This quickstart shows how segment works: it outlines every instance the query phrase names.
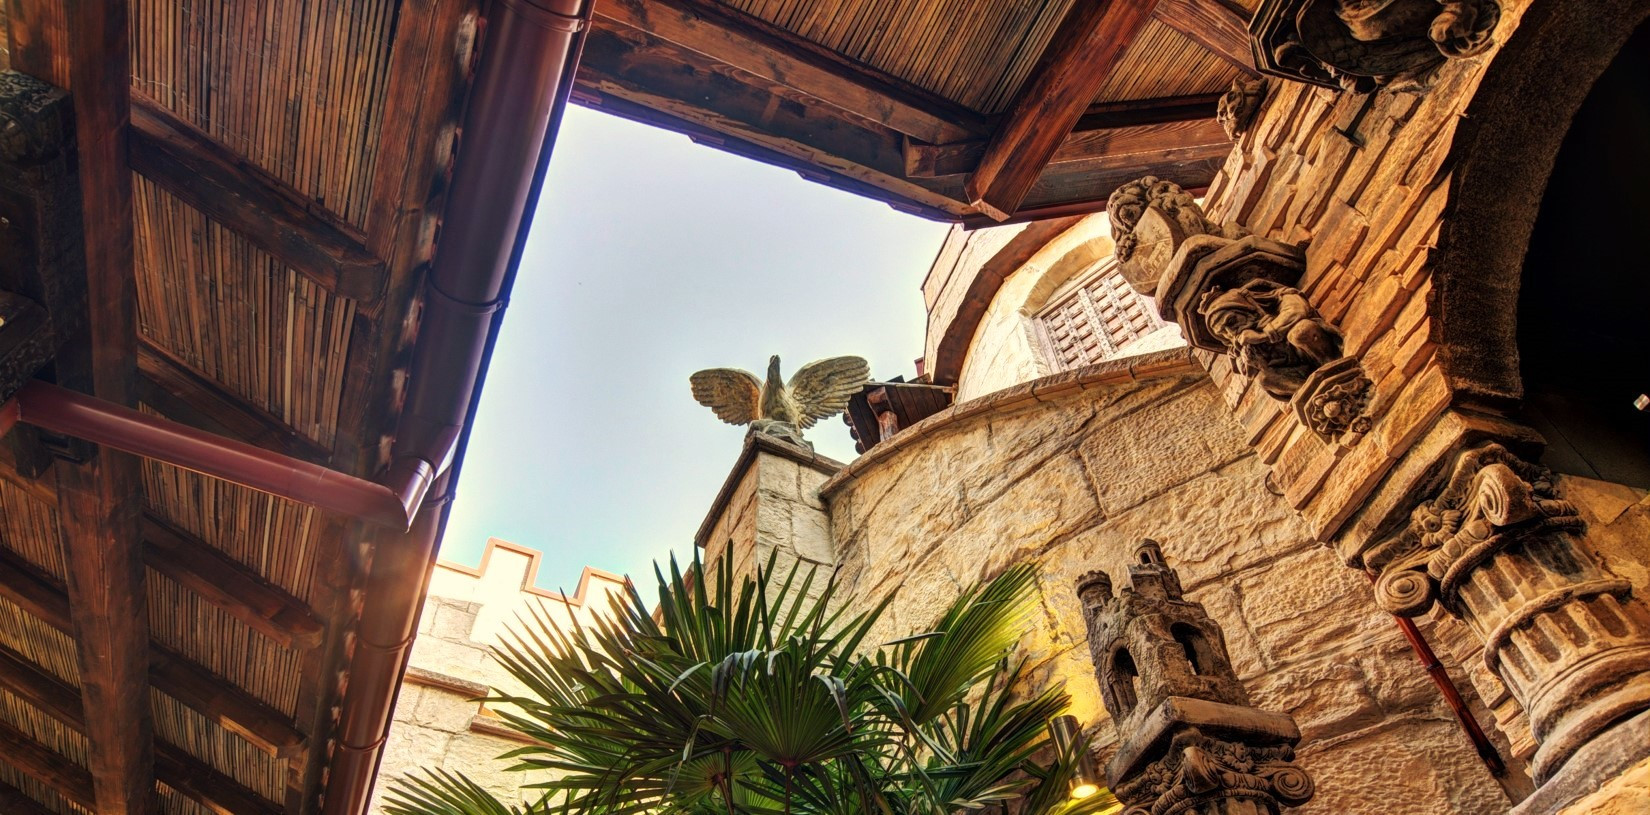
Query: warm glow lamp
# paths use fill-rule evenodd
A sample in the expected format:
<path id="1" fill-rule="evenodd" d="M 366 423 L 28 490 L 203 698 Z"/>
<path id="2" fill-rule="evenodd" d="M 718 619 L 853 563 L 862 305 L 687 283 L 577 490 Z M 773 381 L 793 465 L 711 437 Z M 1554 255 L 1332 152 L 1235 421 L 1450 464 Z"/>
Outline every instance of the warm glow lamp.
<path id="1" fill-rule="evenodd" d="M 1076 750 L 1076 763 L 1070 781 L 1070 798 L 1075 799 L 1083 799 L 1091 797 L 1099 793 L 1101 786 L 1092 756 L 1087 749 Z M 1070 715 L 1061 715 L 1050 720 L 1049 725 L 1051 735 L 1057 747 L 1062 753 L 1069 754 L 1073 752 L 1073 745 L 1077 743 L 1080 728 L 1077 719 Z"/>

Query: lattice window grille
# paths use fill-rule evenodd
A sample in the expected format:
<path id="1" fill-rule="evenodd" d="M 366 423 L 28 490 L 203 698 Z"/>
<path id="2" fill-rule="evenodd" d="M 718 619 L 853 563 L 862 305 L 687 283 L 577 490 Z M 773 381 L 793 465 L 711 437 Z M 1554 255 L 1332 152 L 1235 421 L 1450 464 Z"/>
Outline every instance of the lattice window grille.
<path id="1" fill-rule="evenodd" d="M 1117 356 L 1127 344 L 1155 330 L 1163 324 L 1148 300 L 1136 293 L 1118 271 L 1114 262 L 1107 262 L 1088 274 L 1083 275 L 1068 291 L 1057 296 L 1035 316 L 1035 325 L 1049 359 L 1061 370 L 1092 364 Z"/>

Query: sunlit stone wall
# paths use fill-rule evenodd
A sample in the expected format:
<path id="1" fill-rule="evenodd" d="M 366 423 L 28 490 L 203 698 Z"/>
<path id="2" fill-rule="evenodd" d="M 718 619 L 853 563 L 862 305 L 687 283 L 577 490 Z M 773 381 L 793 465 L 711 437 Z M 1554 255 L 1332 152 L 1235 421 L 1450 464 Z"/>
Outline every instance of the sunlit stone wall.
<path id="1" fill-rule="evenodd" d="M 1223 626 L 1235 666 L 1258 707 L 1294 714 L 1302 730 L 1301 761 L 1317 780 L 1318 794 L 1302 813 L 1388 812 L 1399 794 L 1411 812 L 1476 813 L 1504 811 L 1511 802 L 1485 769 L 1389 616 L 1375 610 L 1367 582 L 1316 542 L 1298 515 L 1267 485 L 1267 473 L 1209 378 L 1186 351 L 1167 351 L 1045 378 L 961 404 L 919 424 L 852 463 L 824 485 L 837 559 L 853 602 L 868 605 L 896 595 L 879 635 L 890 639 L 922 629 L 966 585 L 1024 561 L 1041 566 L 1040 610 L 1023 644 L 1033 682 L 1062 682 L 1073 697 L 1072 711 L 1108 745 L 1116 739 L 1100 702 L 1074 587 L 1077 576 L 1093 568 L 1124 575 L 1130 551 L 1144 536 L 1158 540 L 1188 591 Z"/>

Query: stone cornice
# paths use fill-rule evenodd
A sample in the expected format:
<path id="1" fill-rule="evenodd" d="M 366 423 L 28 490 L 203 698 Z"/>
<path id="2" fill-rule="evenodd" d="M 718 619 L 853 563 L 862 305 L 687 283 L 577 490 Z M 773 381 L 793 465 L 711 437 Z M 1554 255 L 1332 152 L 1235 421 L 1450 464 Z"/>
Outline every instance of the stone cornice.
<path id="1" fill-rule="evenodd" d="M 996 414 L 1033 404 L 1069 396 L 1076 391 L 1121 385 L 1161 377 L 1195 373 L 1207 375 L 1190 348 L 1183 347 L 1136 356 L 1116 359 L 1034 380 L 954 405 L 911 426 L 839 469 L 819 490 L 822 497 L 827 497 L 906 448 L 958 423 L 983 415 Z M 731 487 L 724 487 L 724 491 L 731 493 Z"/>

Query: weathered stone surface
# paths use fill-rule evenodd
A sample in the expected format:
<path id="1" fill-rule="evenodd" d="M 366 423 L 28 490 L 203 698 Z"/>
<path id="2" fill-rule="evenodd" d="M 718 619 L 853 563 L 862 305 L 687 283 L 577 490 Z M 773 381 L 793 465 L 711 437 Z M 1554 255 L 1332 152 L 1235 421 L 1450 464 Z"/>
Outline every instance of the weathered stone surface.
<path id="1" fill-rule="evenodd" d="M 1444 812 L 1474 813 L 1480 815 L 1504 812 L 1511 803 L 1469 751 L 1460 747 L 1465 741 L 1454 721 L 1401 717 L 1359 732 L 1300 745 L 1297 752 L 1301 764 L 1314 776 L 1318 793 L 1313 801 L 1297 811 L 1314 815 L 1349 815 L 1353 813 Z"/>
<path id="2" fill-rule="evenodd" d="M 1236 577 L 1235 583 L 1246 620 L 1262 641 L 1267 655 L 1275 664 L 1305 654 L 1321 654 L 1336 648 L 1360 645 L 1367 635 L 1389 629 L 1391 622 L 1375 608 L 1369 585 L 1361 576 L 1339 564 L 1327 550 L 1315 549 L 1284 557 L 1251 572 Z"/>
<path id="3" fill-rule="evenodd" d="M 1107 432 L 1093 434 L 1084 440 L 1081 451 L 1101 507 L 1107 516 L 1118 514 L 1174 486 L 1185 483 L 1203 473 L 1241 457 L 1248 452 L 1239 427 L 1223 415 L 1224 409 L 1210 390 L 1197 389 L 1162 405 L 1160 409 L 1138 411 L 1129 415 L 1128 420 L 1111 423 Z"/>
<path id="4" fill-rule="evenodd" d="M 1562 815 L 1642 815 L 1650 805 L 1650 759 L 1646 759 L 1620 775 L 1608 781 L 1594 793 L 1561 810 Z"/>

